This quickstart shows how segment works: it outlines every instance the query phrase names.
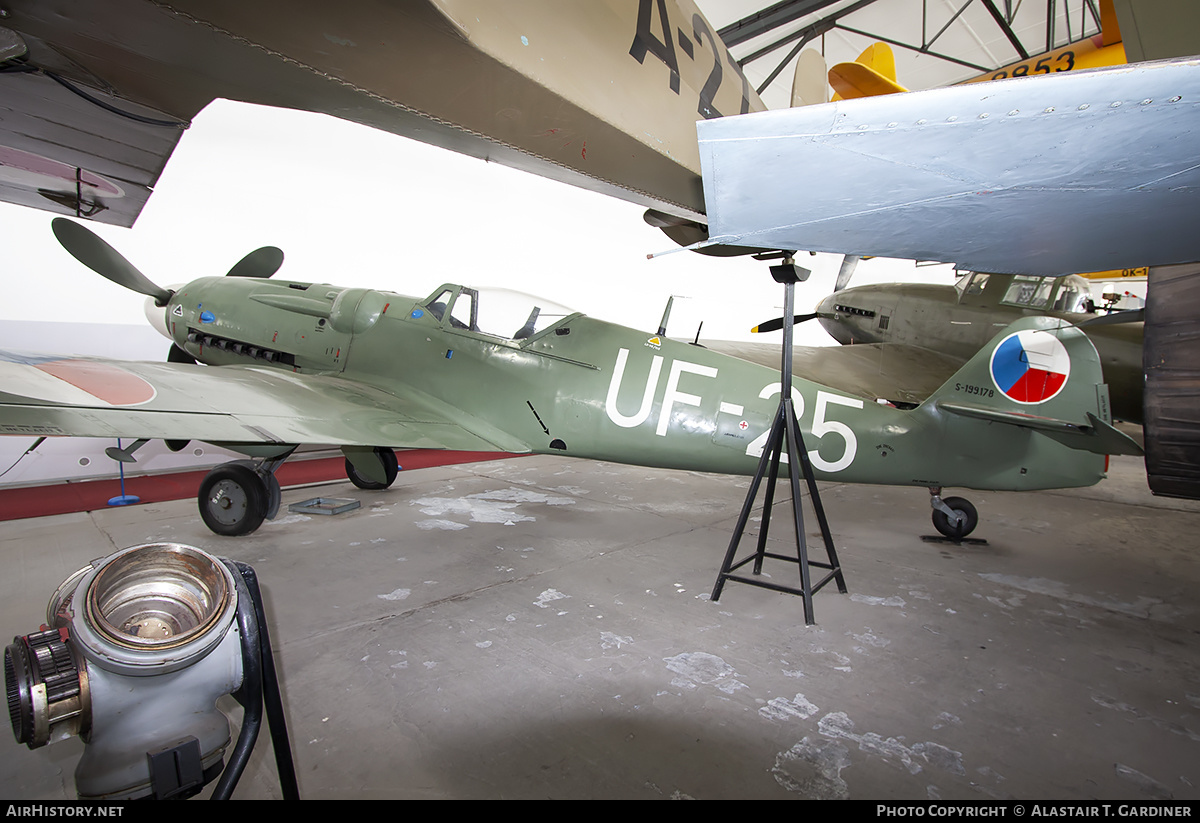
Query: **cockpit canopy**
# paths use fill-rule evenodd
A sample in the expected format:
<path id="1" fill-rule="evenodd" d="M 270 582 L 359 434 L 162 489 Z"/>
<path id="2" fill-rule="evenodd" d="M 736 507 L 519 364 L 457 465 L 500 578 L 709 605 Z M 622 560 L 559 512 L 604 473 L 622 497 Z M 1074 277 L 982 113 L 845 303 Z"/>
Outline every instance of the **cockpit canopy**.
<path id="1" fill-rule="evenodd" d="M 1012 276 L 999 303 L 1022 308 L 1077 313 L 1091 313 L 1095 311 L 1089 285 L 1085 278 L 1075 274 L 1057 277 L 1049 276 L 1019 275 Z M 986 273 L 966 271 L 960 274 L 955 286 L 960 294 L 960 300 L 982 294 L 992 276 Z"/>
<path id="2" fill-rule="evenodd" d="M 960 271 L 956 273 L 957 277 L 955 285 L 960 295 L 960 301 L 963 297 L 979 295 L 982 294 L 989 278 L 987 273 L 968 271 Z"/>
<path id="3" fill-rule="evenodd" d="M 1078 275 L 1068 275 L 1060 279 L 1060 285 L 1054 301 L 1054 310 L 1075 313 L 1089 313 L 1094 312 L 1094 307 L 1090 287 L 1085 278 Z"/>
<path id="4" fill-rule="evenodd" d="M 455 328 L 511 340 L 520 341 L 530 338 L 576 312 L 558 303 L 513 290 L 494 288 L 475 289 L 446 283 L 436 291 L 423 304 L 430 313 L 445 325 Z"/>

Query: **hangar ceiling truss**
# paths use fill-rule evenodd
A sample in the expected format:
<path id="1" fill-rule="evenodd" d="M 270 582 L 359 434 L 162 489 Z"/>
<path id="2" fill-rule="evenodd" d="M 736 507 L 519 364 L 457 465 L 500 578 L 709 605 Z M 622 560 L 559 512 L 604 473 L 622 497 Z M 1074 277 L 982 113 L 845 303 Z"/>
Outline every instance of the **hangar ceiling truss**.
<path id="1" fill-rule="evenodd" d="M 943 65 L 925 70 L 930 80 L 911 84 L 914 88 L 945 84 L 995 70 L 1011 62 L 1089 38 L 1101 32 L 1099 0 L 887 0 L 783 0 L 721 26 L 718 32 L 743 67 L 769 57 L 777 62 L 757 88 L 761 95 L 806 46 L 820 39 L 823 52 L 825 36 L 837 32 L 883 43 Z M 836 55 L 837 60 L 854 58 Z"/>

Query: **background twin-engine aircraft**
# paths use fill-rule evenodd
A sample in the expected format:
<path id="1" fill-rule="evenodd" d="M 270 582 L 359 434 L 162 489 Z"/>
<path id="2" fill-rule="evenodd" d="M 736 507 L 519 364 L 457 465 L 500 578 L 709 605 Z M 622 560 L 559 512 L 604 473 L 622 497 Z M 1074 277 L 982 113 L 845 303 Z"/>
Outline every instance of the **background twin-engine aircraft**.
<path id="1" fill-rule="evenodd" d="M 720 253 L 753 249 L 797 249 L 944 260 L 988 271 L 1050 274 L 1200 260 L 1200 245 L 1186 217 L 1195 213 L 1197 170 L 1191 148 L 1200 95 L 1196 62 L 1186 60 L 1094 72 L 1052 71 L 1010 81 L 853 100 L 768 112 L 710 24 L 690 0 L 629 0 L 571 5 L 541 0 L 413 0 L 396 4 L 357 1 L 300 8 L 283 0 L 247 4 L 226 0 L 102 0 L 11 0 L 0 23 L 0 73 L 12 106 L 0 123 L 3 199 L 82 218 L 131 225 L 189 120 L 215 97 L 324 112 L 638 202 L 673 239 Z M 178 346 L 196 358 L 233 369 L 201 371 L 174 364 L 129 381 L 133 396 L 175 404 L 168 415 L 136 414 L 121 395 L 120 412 L 82 413 L 96 403 L 64 389 L 59 367 L 27 362 L 7 369 L 19 382 L 0 386 L 19 399 L 0 419 L 26 432 L 55 406 L 59 433 L 84 434 L 83 419 L 182 421 L 170 434 L 128 429 L 124 434 L 267 444 L 271 461 L 302 439 L 341 443 L 360 472 L 386 481 L 386 463 L 362 455 L 391 444 L 534 449 L 535 439 L 507 425 L 550 427 L 536 413 L 505 411 L 500 426 L 486 418 L 445 367 L 464 351 L 447 342 L 477 334 L 452 323 L 468 289 L 449 287 L 450 300 L 397 298 L 401 319 L 387 294 L 236 277 L 190 284 L 172 297 L 151 284 Z M 998 377 L 992 359 L 970 362 L 952 397 L 934 392 L 913 411 L 887 408 L 858 398 L 902 399 L 869 387 L 843 393 L 813 387 L 806 417 L 822 463 L 863 482 L 1015 488 L 1094 482 L 1100 472 L 1065 457 L 1051 461 L 1071 472 L 1034 479 L 1029 465 L 1011 466 L 1005 455 L 1054 449 L 1063 441 L 1114 452 L 1129 447 L 1108 428 L 1109 412 L 1086 338 L 1031 321 L 997 357 L 1014 357 L 1014 371 Z M 578 382 L 578 400 L 528 390 L 525 406 L 549 405 L 566 431 L 587 431 L 603 397 L 605 417 L 640 455 L 665 442 L 676 424 L 736 439 L 754 427 L 751 411 L 771 386 L 753 371 L 726 400 L 689 384 L 746 368 L 664 342 L 643 366 L 644 392 L 625 395 L 616 376 L 634 374 L 634 351 L 653 350 L 650 338 L 635 344 L 627 331 L 581 334 L 592 322 L 582 318 L 521 338 L 516 328 L 473 340 L 467 350 L 567 369 Z M 383 359 L 366 340 L 420 327 L 442 361 L 397 384 L 392 376 L 347 382 L 344 370 Z M 271 427 L 230 422 L 222 409 L 199 410 L 176 394 L 175 373 L 194 380 L 235 382 L 254 408 L 284 409 Z M 975 425 L 988 430 L 942 464 L 893 453 L 874 425 L 896 413 L 887 427 L 926 445 L 931 426 L 944 443 Z M 354 439 L 321 425 L 310 406 L 282 398 L 311 396 L 329 380 L 356 399 L 347 416 L 367 427 Z M 557 437 L 575 454 L 598 456 L 610 449 Z M 1035 372 L 1044 388 L 1008 397 L 1027 372 Z M 869 464 L 856 431 L 868 432 L 880 464 Z M 222 313 L 183 301 L 211 291 Z M 393 424 L 420 436 L 391 436 L 397 396 L 404 411 Z M 29 369 L 39 373 L 44 397 L 28 387 Z M 87 385 L 107 381 L 81 366 Z M 864 428 L 838 416 L 845 407 Z"/>

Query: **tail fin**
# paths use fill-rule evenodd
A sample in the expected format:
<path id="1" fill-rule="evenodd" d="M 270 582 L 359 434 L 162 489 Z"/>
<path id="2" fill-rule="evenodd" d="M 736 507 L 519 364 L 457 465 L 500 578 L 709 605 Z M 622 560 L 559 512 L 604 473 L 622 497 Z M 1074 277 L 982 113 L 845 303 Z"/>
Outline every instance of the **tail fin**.
<path id="1" fill-rule="evenodd" d="M 826 63 L 820 52 L 814 49 L 806 49 L 800 53 L 793 79 L 791 102 L 792 107 L 826 103 L 829 99 Z"/>
<path id="2" fill-rule="evenodd" d="M 829 81 L 836 94 L 834 99 L 851 99 L 903 92 L 908 90 L 897 83 L 894 55 L 890 47 L 886 43 L 877 42 L 865 49 L 854 62 L 837 64 L 829 72 Z"/>
<path id="3" fill-rule="evenodd" d="M 923 404 L 945 414 L 1032 430 L 1071 448 L 1097 454 L 1143 454 L 1141 446 L 1111 425 L 1108 393 L 1097 352 L 1083 332 L 1064 321 L 1045 317 L 1029 317 L 1016 321 L 1001 332 Z"/>

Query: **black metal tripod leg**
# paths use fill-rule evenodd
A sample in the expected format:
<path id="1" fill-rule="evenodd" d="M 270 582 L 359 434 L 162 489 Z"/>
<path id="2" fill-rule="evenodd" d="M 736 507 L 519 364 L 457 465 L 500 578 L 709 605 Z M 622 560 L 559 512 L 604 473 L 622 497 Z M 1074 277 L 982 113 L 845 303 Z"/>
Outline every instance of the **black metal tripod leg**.
<path id="1" fill-rule="evenodd" d="M 757 493 L 767 469 L 771 454 L 770 449 L 765 449 L 763 453 L 744 502 L 716 582 L 709 599 L 714 602 L 718 601 L 723 588 L 726 577 L 732 565 L 738 547 L 753 509 Z M 774 426 L 769 440 L 775 440 Z"/>

